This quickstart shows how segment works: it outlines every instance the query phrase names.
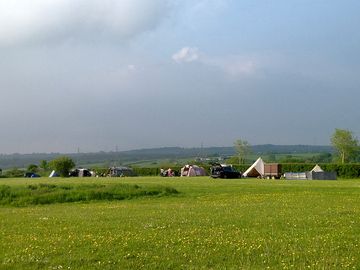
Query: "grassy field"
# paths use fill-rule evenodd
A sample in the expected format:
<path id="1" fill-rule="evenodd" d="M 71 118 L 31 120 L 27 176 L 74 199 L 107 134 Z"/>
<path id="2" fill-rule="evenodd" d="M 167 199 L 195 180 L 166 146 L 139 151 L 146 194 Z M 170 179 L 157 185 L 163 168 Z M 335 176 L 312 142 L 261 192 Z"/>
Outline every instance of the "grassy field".
<path id="1" fill-rule="evenodd" d="M 318 181 L 243 180 L 213 180 L 209 178 L 169 179 L 155 177 L 139 178 L 108 179 L 29 179 L 0 180 L 0 184 L 16 188 L 43 183 L 60 185 L 99 184 L 107 186 L 121 183 L 139 186 L 145 188 L 157 185 L 175 188 L 180 194 L 157 197 L 140 197 L 122 200 L 61 203 L 21 207 L 9 206 L 0 206 L 0 269 L 360 269 L 360 180 Z"/>

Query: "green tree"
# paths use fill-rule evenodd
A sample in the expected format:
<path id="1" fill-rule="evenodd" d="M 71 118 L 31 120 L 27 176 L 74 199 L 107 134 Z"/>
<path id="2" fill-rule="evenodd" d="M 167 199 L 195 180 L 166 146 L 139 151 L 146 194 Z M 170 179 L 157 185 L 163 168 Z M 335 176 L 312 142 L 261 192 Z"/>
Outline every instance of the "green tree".
<path id="1" fill-rule="evenodd" d="M 64 156 L 62 157 L 60 157 L 49 162 L 49 167 L 59 173 L 61 177 L 68 177 L 69 175 L 70 170 L 75 167 L 75 163 L 74 162 L 71 158 Z"/>
<path id="2" fill-rule="evenodd" d="M 29 172 L 36 173 L 38 172 L 38 166 L 34 164 L 30 164 L 27 168 L 28 173 Z"/>
<path id="3" fill-rule="evenodd" d="M 49 168 L 49 165 L 47 161 L 45 160 L 41 160 L 39 166 L 39 167 L 45 171 Z"/>
<path id="4" fill-rule="evenodd" d="M 349 162 L 352 158 L 354 158 L 359 151 L 359 144 L 357 138 L 354 137 L 351 131 L 347 130 L 339 129 L 335 129 L 335 131 L 332 136 L 331 139 L 332 146 L 334 147 L 337 152 L 339 156 L 340 161 L 343 165 L 345 162 Z"/>
<path id="5" fill-rule="evenodd" d="M 234 146 L 238 157 L 239 164 L 244 164 L 248 155 L 252 152 L 250 144 L 245 140 L 244 140 L 239 139 L 234 142 Z"/>
<path id="6" fill-rule="evenodd" d="M 231 156 L 230 158 L 226 159 L 225 163 L 226 162 L 228 164 L 237 164 L 241 163 L 239 161 L 239 157 L 237 156 Z"/>

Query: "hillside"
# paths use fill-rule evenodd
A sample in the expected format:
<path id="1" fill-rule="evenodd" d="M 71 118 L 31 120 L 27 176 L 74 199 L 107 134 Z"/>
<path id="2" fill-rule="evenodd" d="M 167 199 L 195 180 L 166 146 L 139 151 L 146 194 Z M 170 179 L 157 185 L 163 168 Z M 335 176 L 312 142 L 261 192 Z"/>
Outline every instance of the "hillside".
<path id="1" fill-rule="evenodd" d="M 101 164 L 106 165 L 135 162 L 145 160 L 176 159 L 203 157 L 231 156 L 235 154 L 235 151 L 233 147 L 215 147 L 193 148 L 169 147 L 162 147 L 164 148 L 141 149 L 128 151 L 114 152 L 79 153 L 64 154 L 58 153 L 44 153 L 0 155 L 0 168 L 4 169 L 17 167 L 18 168 L 22 168 L 26 167 L 30 164 L 38 164 L 42 160 L 51 160 L 59 156 L 64 155 L 70 156 L 75 161 L 77 165 L 92 164 Z M 275 145 L 267 144 L 265 145 L 258 145 L 252 146 L 253 153 L 258 155 L 265 154 L 285 154 L 320 153 L 333 152 L 333 148 L 330 146 L 293 145 Z"/>

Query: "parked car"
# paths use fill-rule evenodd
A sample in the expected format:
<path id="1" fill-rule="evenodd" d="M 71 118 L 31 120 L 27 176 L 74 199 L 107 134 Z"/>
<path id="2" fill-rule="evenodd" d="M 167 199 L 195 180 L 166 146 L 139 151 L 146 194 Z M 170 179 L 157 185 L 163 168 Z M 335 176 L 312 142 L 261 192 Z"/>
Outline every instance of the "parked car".
<path id="1" fill-rule="evenodd" d="M 24 175 L 25 178 L 37 178 L 41 176 L 37 174 L 32 172 L 26 172 Z"/>
<path id="2" fill-rule="evenodd" d="M 237 178 L 241 178 L 241 173 L 236 170 L 231 166 L 233 165 L 220 164 L 216 164 L 211 167 L 211 177 L 214 178 L 233 178 L 231 179 Z"/>
<path id="3" fill-rule="evenodd" d="M 81 169 L 75 169 L 71 171 L 70 170 L 69 176 L 72 177 L 90 177 L 96 175 L 93 172 L 87 169 L 83 169 L 83 168 Z"/>

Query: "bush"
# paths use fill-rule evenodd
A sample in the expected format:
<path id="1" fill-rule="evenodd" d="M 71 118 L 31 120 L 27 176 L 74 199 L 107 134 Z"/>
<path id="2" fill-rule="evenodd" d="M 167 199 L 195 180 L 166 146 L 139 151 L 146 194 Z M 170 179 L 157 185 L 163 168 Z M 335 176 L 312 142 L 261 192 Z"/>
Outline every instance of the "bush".
<path id="1" fill-rule="evenodd" d="M 106 176 L 108 174 L 109 170 L 109 168 L 108 167 L 104 168 L 106 167 L 93 167 L 89 169 L 94 172 L 95 172 L 96 175 L 101 176 Z"/>
<path id="2" fill-rule="evenodd" d="M 71 158 L 64 156 L 53 160 L 49 163 L 49 167 L 59 173 L 61 177 L 69 177 L 69 173 L 71 169 L 75 167 L 75 163 L 74 162 Z"/>
<path id="3" fill-rule="evenodd" d="M 146 168 L 134 167 L 132 168 L 135 174 L 139 176 L 156 176 L 160 175 L 160 168 Z"/>
<path id="4" fill-rule="evenodd" d="M 14 168 L 9 170 L 4 173 L 4 177 L 11 178 L 15 178 L 24 177 L 25 170 L 24 172 L 24 170 L 16 169 L 18 168 Z"/>
<path id="5" fill-rule="evenodd" d="M 243 173 L 252 165 L 248 165 L 242 164 L 240 165 L 233 165 L 233 168 L 242 173 Z"/>
<path id="6" fill-rule="evenodd" d="M 350 179 L 351 178 L 359 178 L 360 176 L 360 164 L 321 164 L 320 166 L 326 171 L 331 171 L 336 172 L 339 177 L 344 178 Z"/>

